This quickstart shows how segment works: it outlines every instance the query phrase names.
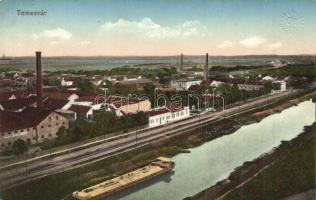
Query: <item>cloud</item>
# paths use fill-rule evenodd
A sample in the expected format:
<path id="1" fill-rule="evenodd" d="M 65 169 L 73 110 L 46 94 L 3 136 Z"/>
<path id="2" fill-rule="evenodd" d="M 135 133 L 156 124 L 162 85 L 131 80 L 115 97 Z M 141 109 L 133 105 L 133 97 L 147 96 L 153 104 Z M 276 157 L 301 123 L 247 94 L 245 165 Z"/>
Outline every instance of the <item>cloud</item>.
<path id="1" fill-rule="evenodd" d="M 272 43 L 268 44 L 268 47 L 272 49 L 276 49 L 281 47 L 282 45 L 282 43 L 280 42 L 274 42 L 276 43 Z"/>
<path id="2" fill-rule="evenodd" d="M 239 43 L 244 46 L 250 48 L 255 48 L 265 43 L 266 43 L 266 39 L 260 36 L 253 36 L 251 37 L 250 37 L 240 41 Z"/>
<path id="3" fill-rule="evenodd" d="M 88 45 L 92 42 L 85 40 L 84 41 L 80 41 L 79 44 L 79 45 L 86 46 L 84 45 Z"/>
<path id="4" fill-rule="evenodd" d="M 222 48 L 227 48 L 232 47 L 234 43 L 231 41 L 226 40 L 224 41 L 217 47 Z"/>
<path id="5" fill-rule="evenodd" d="M 206 27 L 202 25 L 199 21 L 186 21 L 182 24 L 174 26 L 164 26 L 155 22 L 150 18 L 146 17 L 139 21 L 131 21 L 120 18 L 115 22 L 108 22 L 104 23 L 101 27 L 101 31 L 104 33 L 127 34 L 134 36 L 139 36 L 145 39 L 160 39 L 181 38 L 188 38 L 194 36 L 200 36 L 204 35 L 206 31 Z"/>
<path id="6" fill-rule="evenodd" d="M 57 29 L 45 30 L 40 33 L 36 34 L 32 34 L 32 38 L 35 40 L 43 38 L 59 40 L 67 40 L 71 39 L 72 35 L 71 33 L 61 28 L 55 28 Z"/>
<path id="7" fill-rule="evenodd" d="M 57 41 L 52 41 L 48 43 L 51 45 L 56 45 L 60 43 Z"/>

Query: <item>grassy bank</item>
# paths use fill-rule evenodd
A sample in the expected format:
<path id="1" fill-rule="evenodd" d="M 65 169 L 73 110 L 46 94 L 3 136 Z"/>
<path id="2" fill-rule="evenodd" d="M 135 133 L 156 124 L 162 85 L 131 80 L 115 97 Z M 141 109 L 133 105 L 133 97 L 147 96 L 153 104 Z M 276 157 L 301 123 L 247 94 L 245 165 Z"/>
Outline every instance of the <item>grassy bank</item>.
<path id="1" fill-rule="evenodd" d="M 155 158 L 162 155 L 167 156 L 172 156 L 183 152 L 187 152 L 186 149 L 198 146 L 217 137 L 232 133 L 241 126 L 233 120 L 240 120 L 242 117 L 246 119 L 251 113 L 260 111 L 267 108 L 261 108 L 252 111 L 252 112 L 241 116 L 237 116 L 233 119 L 224 119 L 210 123 L 206 126 L 169 139 L 164 141 L 161 141 L 124 153 L 89 164 L 76 169 L 70 170 L 34 181 L 5 191 L 1 194 L 4 199 L 13 200 L 17 199 L 21 200 L 26 199 L 30 199 L 34 200 L 39 199 L 59 199 L 80 188 L 84 188 L 127 172 L 147 164 Z"/>
<path id="2" fill-rule="evenodd" d="M 223 200 L 250 200 L 257 199 L 255 200 L 278 199 L 283 198 L 294 194 L 306 191 L 316 186 L 315 177 L 316 177 L 315 170 L 315 152 L 316 138 L 315 135 L 310 140 L 302 145 L 297 146 L 288 152 L 286 156 L 272 164 L 261 172 L 255 177 L 245 184 L 229 193 Z"/>

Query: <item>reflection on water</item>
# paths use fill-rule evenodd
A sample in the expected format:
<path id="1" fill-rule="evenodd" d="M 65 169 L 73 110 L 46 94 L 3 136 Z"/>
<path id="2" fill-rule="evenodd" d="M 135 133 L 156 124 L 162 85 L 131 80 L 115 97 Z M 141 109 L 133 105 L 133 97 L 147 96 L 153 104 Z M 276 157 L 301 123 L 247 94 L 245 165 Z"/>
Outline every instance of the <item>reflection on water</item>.
<path id="1" fill-rule="evenodd" d="M 290 140 L 302 132 L 304 126 L 312 124 L 315 120 L 315 106 L 311 101 L 307 101 L 276 114 L 269 116 L 258 123 L 245 126 L 242 127 L 233 134 L 221 137 L 196 148 L 191 149 L 191 153 L 187 154 L 179 154 L 173 158 L 176 162 L 175 173 L 168 176 L 161 177 L 150 182 L 133 188 L 125 193 L 115 197 L 115 199 L 134 200 L 160 200 L 164 199 L 173 200 L 178 200 L 193 195 L 223 179 L 227 178 L 230 173 L 237 167 L 241 165 L 246 161 L 252 160 L 264 153 L 279 145 L 282 140 Z"/>

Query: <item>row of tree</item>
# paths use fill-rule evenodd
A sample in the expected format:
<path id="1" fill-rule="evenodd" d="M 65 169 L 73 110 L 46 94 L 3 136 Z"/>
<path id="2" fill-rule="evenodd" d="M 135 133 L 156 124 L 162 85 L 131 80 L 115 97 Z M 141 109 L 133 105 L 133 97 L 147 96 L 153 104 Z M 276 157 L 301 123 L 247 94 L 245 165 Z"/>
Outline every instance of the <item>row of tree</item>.
<path id="1" fill-rule="evenodd" d="M 148 124 L 148 118 L 145 112 L 139 112 L 135 114 L 129 114 L 125 116 L 119 117 L 121 118 L 116 117 L 114 113 L 108 112 L 99 112 L 95 114 L 93 121 L 88 121 L 84 119 L 77 119 L 73 127 L 73 128 L 66 129 L 62 127 L 57 133 L 58 136 L 56 140 L 54 141 L 53 146 L 58 146 L 78 141 L 108 134 L 118 132 L 126 132 L 130 129 L 135 127 L 144 126 Z"/>

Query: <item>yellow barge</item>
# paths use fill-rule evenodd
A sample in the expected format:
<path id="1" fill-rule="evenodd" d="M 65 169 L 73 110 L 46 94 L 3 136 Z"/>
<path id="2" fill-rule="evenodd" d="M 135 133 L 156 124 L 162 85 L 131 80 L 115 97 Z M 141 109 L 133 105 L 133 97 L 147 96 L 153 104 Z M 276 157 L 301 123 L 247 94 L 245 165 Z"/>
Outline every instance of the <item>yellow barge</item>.
<path id="1" fill-rule="evenodd" d="M 96 199 L 108 196 L 134 185 L 145 181 L 170 171 L 174 168 L 175 164 L 171 159 L 164 157 L 159 157 L 150 164 L 144 167 L 112 179 L 103 182 L 88 188 L 84 189 L 80 191 L 76 191 L 72 194 L 75 199 L 83 200 L 87 200 Z"/>

